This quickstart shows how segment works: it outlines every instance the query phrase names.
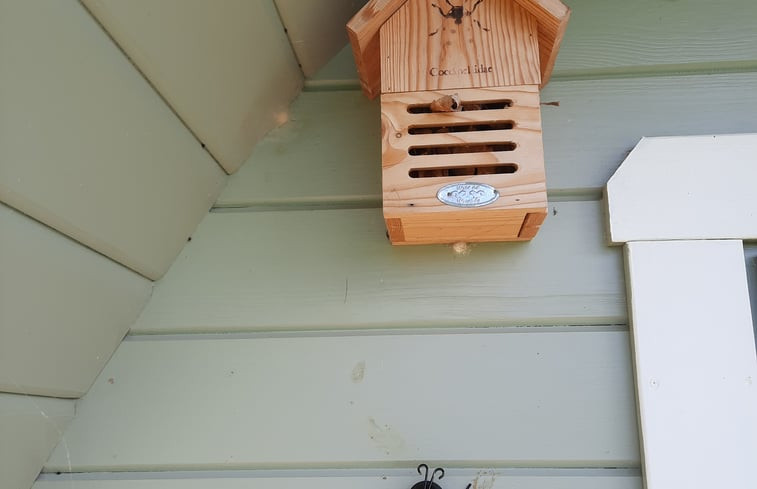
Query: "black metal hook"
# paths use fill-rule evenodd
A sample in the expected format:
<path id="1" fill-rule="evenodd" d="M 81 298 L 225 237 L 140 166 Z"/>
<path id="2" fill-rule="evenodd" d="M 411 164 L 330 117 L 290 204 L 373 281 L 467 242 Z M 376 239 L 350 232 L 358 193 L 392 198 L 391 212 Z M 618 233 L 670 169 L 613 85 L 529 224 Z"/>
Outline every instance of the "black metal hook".
<path id="1" fill-rule="evenodd" d="M 438 480 L 444 479 L 445 471 L 443 468 L 435 468 L 431 473 L 431 477 L 429 480 L 429 468 L 427 464 L 423 463 L 416 468 L 419 475 L 423 475 L 424 479 L 413 485 L 411 489 L 442 489 L 440 485 L 433 481 L 438 474 Z M 470 489 L 471 485 L 470 483 L 465 489 Z M 421 472 L 424 468 L 425 473 Z"/>

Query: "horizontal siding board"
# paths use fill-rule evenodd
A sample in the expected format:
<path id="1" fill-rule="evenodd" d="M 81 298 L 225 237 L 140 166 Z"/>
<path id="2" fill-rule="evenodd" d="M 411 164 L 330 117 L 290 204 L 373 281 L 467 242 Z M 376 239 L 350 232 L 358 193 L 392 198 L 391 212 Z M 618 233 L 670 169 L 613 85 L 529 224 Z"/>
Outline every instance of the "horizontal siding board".
<path id="1" fill-rule="evenodd" d="M 150 82 L 229 173 L 236 171 L 249 155 L 253 147 L 266 133 L 285 119 L 288 105 L 301 89 L 303 77 L 272 0 L 226 0 L 222 2 L 209 2 L 202 0 L 131 0 L 126 2 L 107 0 L 83 0 L 83 2 Z"/>
<path id="2" fill-rule="evenodd" d="M 392 247 L 386 238 L 383 217 L 378 209 L 275 212 L 227 212 L 210 214 L 156 290 L 149 304 L 131 331 L 137 334 L 166 333 L 417 327 L 440 327 L 563 324 L 616 324 L 626 322 L 625 301 L 620 250 L 606 247 L 603 236 L 603 220 L 599 202 L 565 202 L 554 205 L 537 238 L 529 243 L 494 243 L 474 245 L 470 255 L 456 257 L 449 246 Z"/>
<path id="3" fill-rule="evenodd" d="M 734 0 L 725 7 L 721 4 L 699 0 L 683 0 L 672 2 L 662 2 L 655 0 L 639 0 L 632 2 L 598 2 L 594 0 L 571 0 L 572 14 L 557 61 L 554 74 L 559 75 L 567 72 L 586 71 L 599 68 L 734 61 L 757 61 L 757 33 L 753 22 L 757 15 L 757 4 L 750 0 Z"/>
<path id="4" fill-rule="evenodd" d="M 216 202 L 215 206 L 244 206 L 252 204 L 283 204 L 307 201 L 330 203 L 364 201 L 380 201 L 381 185 L 381 135 L 379 101 L 370 101 L 358 91 L 302 93 L 291 106 L 291 122 L 271 132 L 256 148 L 247 163 L 229 181 L 227 187 Z"/>
<path id="5" fill-rule="evenodd" d="M 407 335 L 237 339 L 153 340 L 124 342 L 77 409 L 77 416 L 66 433 L 68 454 L 59 446 L 45 467 L 48 472 L 67 471 L 69 454 L 73 471 L 173 470 L 204 469 L 395 467 L 413 464 L 418 459 L 468 466 L 565 467 L 638 467 L 639 459 L 627 332 L 484 333 L 476 334 Z"/>
<path id="6" fill-rule="evenodd" d="M 579 188 L 599 188 L 604 186 L 617 168 L 642 137 L 756 132 L 757 125 L 757 73 L 691 76 L 563 82 L 548 86 L 542 93 L 542 102 L 559 101 L 560 107 L 546 106 L 542 107 L 545 155 L 548 187 L 558 192 Z"/>
<path id="7" fill-rule="evenodd" d="M 39 223 L 5 206 L 0 203 L 0 391 L 64 397 L 79 397 L 85 393 L 120 342 L 147 302 L 152 288 L 150 281 Z"/>
<path id="8" fill-rule="evenodd" d="M 78 1 L 45 2 L 12 0 L 0 2 L 0 108 L 0 200 L 152 279 L 158 279 L 169 266 L 194 228 L 215 200 L 226 178 L 224 173 Z"/>
<path id="9" fill-rule="evenodd" d="M 398 470 L 388 471 L 390 475 L 297 475 L 273 477 L 265 476 L 248 476 L 234 472 L 221 477 L 208 476 L 203 473 L 185 474 L 175 477 L 173 473 L 154 474 L 152 479 L 149 474 L 139 474 L 140 478 L 127 474 L 114 474 L 122 480 L 69 480 L 65 474 L 54 480 L 43 479 L 36 482 L 32 489 L 313 489 L 407 489 L 420 480 L 412 467 L 402 472 L 413 475 L 391 475 Z M 625 470 L 606 470 L 600 472 L 584 471 L 580 474 L 566 474 L 562 471 L 530 476 L 512 475 L 506 471 L 494 471 L 484 470 L 474 474 L 459 475 L 455 473 L 472 471 L 447 471 L 442 482 L 442 488 L 462 489 L 474 479 L 478 488 L 501 489 L 641 489 L 641 481 L 638 475 L 629 475 Z"/>
<path id="10" fill-rule="evenodd" d="M 695 64 L 706 70 L 711 63 L 715 67 L 724 64 L 746 62 L 753 64 L 757 61 L 757 32 L 754 28 L 754 20 L 757 16 L 757 4 L 751 0 L 731 0 L 725 8 L 723 4 L 698 0 L 680 0 L 673 2 L 663 2 L 655 0 L 639 0 L 632 2 L 598 2 L 594 0 L 573 0 L 568 2 L 572 13 L 553 74 L 553 78 L 569 75 L 590 74 L 597 71 L 610 70 L 620 74 L 625 70 L 633 72 L 640 67 L 665 66 L 674 71 L 674 65 Z M 315 81 L 337 83 L 347 80 L 358 80 L 351 50 L 348 46 L 311 78 Z"/>
<path id="11" fill-rule="evenodd" d="M 30 488 L 45 462 L 61 438 L 66 427 L 75 414 L 75 401 L 22 395 L 0 394 L 0 485 L 4 489 L 26 489 Z"/>
<path id="12" fill-rule="evenodd" d="M 551 82 L 541 93 L 543 102 L 559 102 L 559 106 L 545 105 L 542 110 L 547 185 L 552 197 L 588 190 L 597 193 L 641 137 L 652 136 L 757 132 L 757 73 L 729 74 Z M 328 204 L 379 205 L 381 192 L 380 118 L 378 101 L 368 101 L 357 91 L 304 92 L 292 106 L 292 122 L 274 132 L 258 146 L 245 167 L 232 177 L 217 202 L 216 206 L 324 205 Z M 607 123 L 622 118 L 622 124 Z"/>

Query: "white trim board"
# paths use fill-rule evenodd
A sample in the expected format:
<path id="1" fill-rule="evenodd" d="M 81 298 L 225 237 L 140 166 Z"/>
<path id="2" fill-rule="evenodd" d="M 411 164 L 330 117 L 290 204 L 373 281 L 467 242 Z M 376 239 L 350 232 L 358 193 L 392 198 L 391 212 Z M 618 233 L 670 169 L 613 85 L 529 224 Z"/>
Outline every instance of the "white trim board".
<path id="1" fill-rule="evenodd" d="M 643 138 L 607 183 L 607 195 L 611 241 L 616 244 L 641 240 L 711 239 L 757 239 L 757 134 Z"/>
<path id="2" fill-rule="evenodd" d="M 634 242 L 626 245 L 630 307 L 640 422 L 643 444 L 645 473 L 648 488 L 701 487 L 757 488 L 753 464 L 757 457 L 757 368 L 749 298 L 747 292 L 743 249 L 740 241 L 684 241 Z"/>
<path id="3" fill-rule="evenodd" d="M 643 139 L 607 184 L 611 242 L 626 243 L 627 288 L 635 370 L 644 484 L 647 489 L 682 487 L 689 489 L 718 487 L 757 488 L 757 475 L 752 468 L 757 452 L 757 362 L 742 240 L 757 236 L 757 193 L 751 190 L 757 178 L 757 134 Z"/>

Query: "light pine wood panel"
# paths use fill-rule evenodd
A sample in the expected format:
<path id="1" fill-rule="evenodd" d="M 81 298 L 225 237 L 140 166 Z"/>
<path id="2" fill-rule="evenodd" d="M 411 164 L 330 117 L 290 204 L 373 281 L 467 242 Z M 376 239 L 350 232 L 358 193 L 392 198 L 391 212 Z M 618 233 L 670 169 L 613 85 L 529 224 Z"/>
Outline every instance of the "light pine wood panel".
<path id="1" fill-rule="evenodd" d="M 124 341 L 77 409 L 77 415 L 66 433 L 69 453 L 59 446 L 46 465 L 47 472 L 67 471 L 69 454 L 73 471 L 173 470 L 204 469 L 396 467 L 415 464 L 418 459 L 461 466 L 530 467 L 637 467 L 639 460 L 627 332 L 495 332 L 460 334 L 305 337 Z"/>
<path id="2" fill-rule="evenodd" d="M 299 63 L 305 76 L 312 76 L 336 54 L 348 41 L 345 25 L 363 4 L 365 0 L 334 0 L 327 2 L 317 1 L 287 0 L 275 0 L 277 9 Z"/>
<path id="3" fill-rule="evenodd" d="M 627 263 L 636 383 L 638 391 L 639 420 L 643 449 L 645 487 L 649 489 L 676 487 L 702 489 L 718 486 L 741 489 L 754 488 L 757 484 L 757 476 L 751 467 L 757 456 L 757 391 L 753 384 L 757 376 L 754 336 L 741 241 L 700 240 L 680 241 L 639 241 L 627 243 L 625 249 Z"/>
<path id="4" fill-rule="evenodd" d="M 626 322 L 620 250 L 606 246 L 603 235 L 603 219 L 599 202 L 566 202 L 550 205 L 550 213 L 537 238 L 529 243 L 495 243 L 475 245 L 469 256 L 456 257 L 449 245 L 392 247 L 385 236 L 385 224 L 380 209 L 314 211 L 211 213 L 153 294 L 152 299 L 131 331 L 135 333 L 156 333 L 326 329 L 483 326 L 535 324 L 616 324 Z"/>
<path id="5" fill-rule="evenodd" d="M 0 393 L 0 485 L 5 489 L 26 489 L 30 488 L 51 452 L 61 439 L 63 432 L 75 413 L 75 401 L 40 397 L 5 394 Z"/>
<path id="6" fill-rule="evenodd" d="M 380 65 L 378 61 L 380 54 L 380 43 L 378 34 L 381 28 L 396 10 L 404 4 L 406 0 L 369 0 L 366 5 L 349 21 L 346 27 L 354 57 L 354 62 L 357 66 L 361 85 L 365 94 L 372 98 L 380 93 Z"/>
<path id="7" fill-rule="evenodd" d="M 150 281 L 35 221 L 1 204 L 0 205 L 0 391 L 14 392 L 63 397 L 79 397 L 85 393 L 120 342 L 147 302 L 152 288 Z"/>
<path id="8" fill-rule="evenodd" d="M 548 189 L 553 196 L 581 189 L 600 190 L 641 137 L 648 136 L 749 132 L 757 131 L 757 73 L 551 82 L 541 94 L 542 103 L 559 102 L 559 106 L 543 105 L 541 110 Z M 381 192 L 380 112 L 378 103 L 366 100 L 356 91 L 304 92 L 293 105 L 292 122 L 274 132 L 260 144 L 243 169 L 232 178 L 217 202 L 219 206 L 322 205 L 329 203 L 343 205 L 379 205 Z"/>
<path id="9" fill-rule="evenodd" d="M 415 91 L 532 85 L 540 85 L 541 79 L 539 61 L 538 26 L 535 18 L 517 3 L 509 0 L 493 0 L 477 4 L 458 26 L 455 20 L 443 17 L 447 7 L 442 8 L 432 0 L 405 2 L 380 29 L 380 50 L 381 94 Z"/>
<path id="10" fill-rule="evenodd" d="M 287 108 L 302 86 L 302 75 L 272 0 L 255 1 L 229 0 L 210 2 L 202 0 L 168 0 L 157 2 L 149 0 L 83 0 L 83 2 L 182 119 L 228 172 L 233 173 L 246 159 L 259 139 L 272 128 L 285 121 Z"/>
<path id="11" fill-rule="evenodd" d="M 754 68 L 757 63 L 757 31 L 754 27 L 754 20 L 757 16 L 757 4 L 751 0 L 731 0 L 727 5 L 703 0 L 679 0 L 671 3 L 654 0 L 640 0 L 622 3 L 591 0 L 573 0 L 568 2 L 572 13 L 553 72 L 553 77 L 577 76 L 604 73 L 632 73 L 651 69 L 674 73 L 683 67 L 673 65 L 690 65 L 689 69 L 707 71 L 741 66 Z M 357 83 L 357 75 L 351 49 L 347 45 L 337 57 L 311 78 L 319 82 L 352 80 Z"/>
<path id="12" fill-rule="evenodd" d="M 51 2 L 11 0 L 0 3 L 0 70 L 3 75 L 0 94 L 0 200 L 150 278 L 157 279 L 165 272 L 221 189 L 226 176 L 80 4 L 74 1 Z"/>
<path id="13" fill-rule="evenodd" d="M 130 475 L 118 473 L 119 480 L 104 479 L 107 475 L 94 474 L 96 480 L 70 480 L 66 474 L 50 479 L 44 474 L 32 489 L 259 489 L 407 489 L 420 480 L 408 463 L 408 468 L 382 471 L 329 471 L 325 474 L 292 472 L 268 476 L 247 472 L 235 472 L 230 475 L 208 475 L 204 473 L 163 473 Z M 564 471 L 560 470 L 537 472 L 533 475 L 517 475 L 515 471 L 501 470 L 447 470 L 441 483 L 444 488 L 462 489 L 474 480 L 477 488 L 503 489 L 641 489 L 641 479 L 626 469 L 609 470 L 605 469 L 599 470 Z M 361 475 L 367 472 L 374 472 L 376 475 Z"/>
<path id="14" fill-rule="evenodd" d="M 535 18 L 538 24 L 538 34 L 541 80 L 541 86 L 546 85 L 550 79 L 554 66 L 571 13 L 569 8 L 560 0 L 515 0 Z"/>

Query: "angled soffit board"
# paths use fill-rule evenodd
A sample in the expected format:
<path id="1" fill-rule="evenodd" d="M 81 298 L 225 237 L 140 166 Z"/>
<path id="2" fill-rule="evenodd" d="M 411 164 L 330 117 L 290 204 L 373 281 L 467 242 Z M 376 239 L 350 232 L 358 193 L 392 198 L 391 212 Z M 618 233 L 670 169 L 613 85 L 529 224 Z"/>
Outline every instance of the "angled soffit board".
<path id="1" fill-rule="evenodd" d="M 158 2 L 151 0 L 83 0 L 84 4 L 103 26 L 195 135 L 228 173 L 234 173 L 248 157 L 257 141 L 271 129 L 286 121 L 287 107 L 303 86 L 303 77 L 272 0 L 211 2 L 204 0 L 165 0 Z"/>
<path id="2" fill-rule="evenodd" d="M 347 22 L 365 2 L 365 0 L 332 0 L 328 1 L 274 0 L 291 44 L 301 68 L 306 77 L 311 77 L 340 51 L 348 41 L 347 35 L 344 27 Z"/>
<path id="3" fill-rule="evenodd" d="M 78 1 L 46 2 L 9 0 L 0 3 L 0 201 L 153 280 L 159 279 L 169 267 L 202 217 L 206 214 L 225 183 L 225 174 Z"/>
<path id="4" fill-rule="evenodd" d="M 16 395 L 0 393 L 0 483 L 4 489 L 26 489 L 30 488 L 50 454 L 62 438 L 66 427 L 75 415 L 75 401 L 24 395 Z"/>
<path id="5" fill-rule="evenodd" d="M 757 486 L 753 464 L 757 454 L 757 361 L 742 239 L 757 238 L 757 134 L 642 139 L 606 186 L 611 242 L 625 244 L 627 290 L 635 370 L 644 484 L 649 489 L 684 487 L 691 489 L 722 487 L 749 489 Z"/>

